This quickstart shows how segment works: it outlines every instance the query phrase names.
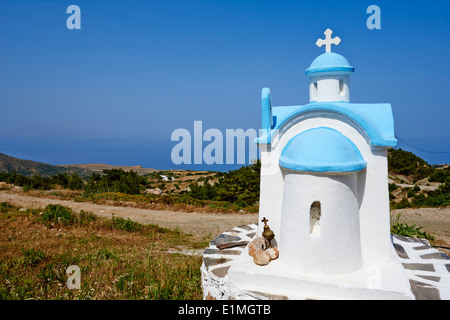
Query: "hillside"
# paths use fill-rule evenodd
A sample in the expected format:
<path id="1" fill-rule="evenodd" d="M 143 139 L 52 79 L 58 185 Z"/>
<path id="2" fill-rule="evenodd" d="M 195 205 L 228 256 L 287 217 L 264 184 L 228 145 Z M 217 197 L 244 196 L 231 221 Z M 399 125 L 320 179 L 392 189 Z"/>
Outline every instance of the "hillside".
<path id="1" fill-rule="evenodd" d="M 390 149 L 388 155 L 389 177 L 389 187 L 391 202 L 391 209 L 413 208 L 426 207 L 444 207 L 450 205 L 450 167 L 447 165 L 431 165 L 419 157 L 412 153 L 401 149 Z"/>
<path id="2" fill-rule="evenodd" d="M 42 176 L 50 176 L 65 172 L 72 173 L 77 173 L 81 177 L 87 177 L 91 175 L 92 171 L 86 168 L 82 168 L 74 166 L 60 166 L 52 165 L 34 161 L 21 159 L 13 157 L 0 153 L 0 172 L 4 172 L 11 173 L 15 171 L 18 174 L 26 176 L 30 176 L 38 174 Z"/>

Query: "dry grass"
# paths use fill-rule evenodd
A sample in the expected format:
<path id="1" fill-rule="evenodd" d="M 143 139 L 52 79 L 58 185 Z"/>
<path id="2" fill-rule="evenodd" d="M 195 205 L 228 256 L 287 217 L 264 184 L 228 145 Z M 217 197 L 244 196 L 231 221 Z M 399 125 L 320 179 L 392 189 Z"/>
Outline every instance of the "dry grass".
<path id="1" fill-rule="evenodd" d="M 200 273 L 201 257 L 170 253 L 181 248 L 194 249 L 204 248 L 210 239 L 201 239 L 175 231 L 166 229 L 153 225 L 141 225 L 129 220 L 119 219 L 101 219 L 89 213 L 74 213 L 66 208 L 73 218 L 70 222 L 61 220 L 61 217 L 54 219 L 46 219 L 49 206 L 46 211 L 30 210 L 21 211 L 1 202 L 0 225 L 0 299 L 191 299 L 202 299 Z M 66 285 L 68 277 L 66 270 L 70 265 L 77 265 L 81 270 L 81 288 L 69 290 Z"/>

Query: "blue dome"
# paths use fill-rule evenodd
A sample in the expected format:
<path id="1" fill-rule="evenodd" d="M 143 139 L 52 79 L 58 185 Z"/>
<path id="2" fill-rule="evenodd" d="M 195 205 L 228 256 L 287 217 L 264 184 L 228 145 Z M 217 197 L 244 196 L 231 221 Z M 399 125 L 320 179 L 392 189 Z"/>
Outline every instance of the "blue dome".
<path id="1" fill-rule="evenodd" d="M 314 60 L 311 65 L 306 71 L 306 75 L 311 76 L 319 74 L 317 73 L 338 74 L 343 74 L 350 73 L 354 72 L 355 68 L 351 66 L 348 62 L 345 57 L 336 53 L 332 52 L 328 52 L 321 55 Z"/>
<path id="2" fill-rule="evenodd" d="M 281 154 L 279 161 L 280 166 L 287 169 L 304 172 L 338 172 L 342 173 L 359 171 L 364 169 L 367 163 L 363 158 L 360 152 L 353 142 L 339 132 L 333 129 L 325 127 L 319 127 L 302 132 L 291 139 L 284 148 Z"/>

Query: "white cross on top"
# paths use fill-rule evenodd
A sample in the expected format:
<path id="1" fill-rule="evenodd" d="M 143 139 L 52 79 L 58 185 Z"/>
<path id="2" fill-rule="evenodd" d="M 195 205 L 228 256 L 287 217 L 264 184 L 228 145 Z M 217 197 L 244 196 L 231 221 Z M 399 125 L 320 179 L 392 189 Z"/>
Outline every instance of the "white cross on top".
<path id="1" fill-rule="evenodd" d="M 339 37 L 331 38 L 331 36 L 333 32 L 332 30 L 328 28 L 324 33 L 326 37 L 324 38 L 326 39 L 318 39 L 316 43 L 316 44 L 318 47 L 322 47 L 324 44 L 326 48 L 326 52 L 331 52 L 331 46 L 332 44 L 337 45 L 339 45 L 341 41 L 341 40 Z"/>

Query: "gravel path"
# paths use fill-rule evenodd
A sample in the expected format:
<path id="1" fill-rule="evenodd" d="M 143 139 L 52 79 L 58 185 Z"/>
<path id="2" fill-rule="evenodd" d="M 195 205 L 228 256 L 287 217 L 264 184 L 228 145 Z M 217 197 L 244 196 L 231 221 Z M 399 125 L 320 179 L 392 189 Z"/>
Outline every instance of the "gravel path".
<path id="1" fill-rule="evenodd" d="M 53 199 L 29 196 L 5 191 L 0 191 L 0 202 L 7 202 L 16 206 L 26 208 L 43 208 L 49 204 L 60 204 L 68 207 L 77 212 L 81 210 L 90 211 L 99 216 L 110 218 L 114 212 L 115 217 L 127 218 L 145 224 L 156 224 L 162 227 L 173 229 L 177 228 L 186 233 L 198 235 L 208 235 L 210 232 L 212 236 L 218 235 L 224 231 L 231 229 L 239 225 L 246 225 L 256 222 L 259 217 L 255 214 L 226 214 L 206 213 L 154 210 L 129 207 L 120 207 L 94 204 L 89 202 L 78 202 L 66 200 Z"/>

